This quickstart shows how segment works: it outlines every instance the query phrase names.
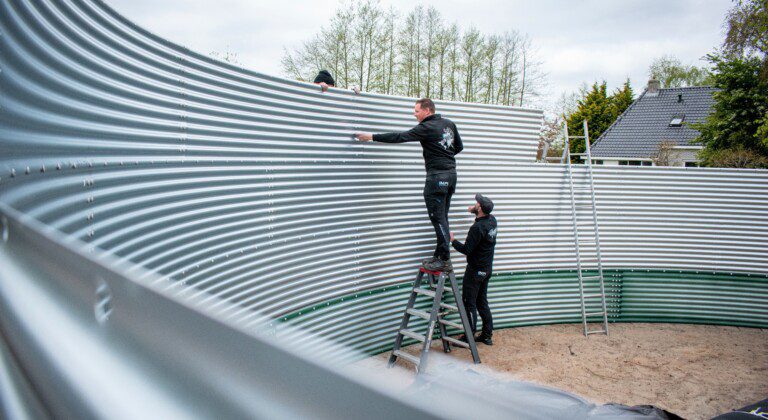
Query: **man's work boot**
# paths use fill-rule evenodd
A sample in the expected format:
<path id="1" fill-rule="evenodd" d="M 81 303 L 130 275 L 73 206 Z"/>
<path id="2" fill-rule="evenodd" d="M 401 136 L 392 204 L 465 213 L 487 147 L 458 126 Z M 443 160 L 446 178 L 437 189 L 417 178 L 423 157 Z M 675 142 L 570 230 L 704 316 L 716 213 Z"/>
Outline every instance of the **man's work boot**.
<path id="1" fill-rule="evenodd" d="M 424 265 L 425 269 L 428 264 L 432 264 L 437 258 L 438 257 L 431 257 L 421 261 L 423 267 Z"/>
<path id="2" fill-rule="evenodd" d="M 450 259 L 446 261 L 440 258 L 436 258 L 436 259 L 426 264 L 424 264 L 424 268 L 430 271 L 449 273 L 453 271 L 453 267 Z"/>
<path id="3" fill-rule="evenodd" d="M 475 342 L 479 342 L 489 346 L 493 345 L 492 337 L 491 336 L 487 336 L 483 334 L 479 334 L 475 339 Z"/>

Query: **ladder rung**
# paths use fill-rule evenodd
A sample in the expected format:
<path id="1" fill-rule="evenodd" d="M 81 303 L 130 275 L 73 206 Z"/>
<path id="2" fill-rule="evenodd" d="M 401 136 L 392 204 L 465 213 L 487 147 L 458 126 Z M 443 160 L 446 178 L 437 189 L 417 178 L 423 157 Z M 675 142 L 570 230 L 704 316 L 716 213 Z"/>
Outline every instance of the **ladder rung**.
<path id="1" fill-rule="evenodd" d="M 419 341 L 424 342 L 427 338 L 422 334 L 417 333 L 413 331 L 406 329 L 402 329 L 398 332 L 402 335 Z"/>
<path id="2" fill-rule="evenodd" d="M 405 311 L 410 314 L 426 320 L 430 320 L 430 315 L 428 312 L 412 308 L 410 308 Z"/>
<path id="3" fill-rule="evenodd" d="M 591 331 L 587 331 L 586 334 L 588 335 L 592 334 L 596 334 L 607 333 L 607 331 L 605 330 L 593 330 Z"/>
<path id="4" fill-rule="evenodd" d="M 469 344 L 457 339 L 450 337 L 443 337 L 443 339 L 455 345 L 466 348 L 469 348 Z"/>
<path id="5" fill-rule="evenodd" d="M 586 318 L 587 317 L 594 316 L 602 316 L 606 313 L 602 311 L 600 312 L 585 313 Z"/>
<path id="6" fill-rule="evenodd" d="M 395 356 L 400 357 L 418 366 L 420 362 L 419 358 L 403 351 L 399 350 L 395 350 L 393 353 Z"/>
<path id="7" fill-rule="evenodd" d="M 442 307 L 448 309 L 452 311 L 458 311 L 458 307 L 457 306 L 441 302 L 440 305 Z"/>
<path id="8" fill-rule="evenodd" d="M 599 276 L 584 276 L 580 278 L 583 280 L 587 280 L 600 279 L 603 277 Z"/>
<path id="9" fill-rule="evenodd" d="M 455 328 L 462 330 L 463 330 L 463 326 L 462 325 L 448 320 L 442 319 L 441 319 L 438 321 L 442 324 Z"/>
<path id="10" fill-rule="evenodd" d="M 421 288 L 414 288 L 413 291 L 415 293 L 427 296 L 432 297 L 434 298 L 435 294 L 435 291 L 425 289 Z"/>
<path id="11" fill-rule="evenodd" d="M 604 295 L 600 294 L 593 294 L 589 295 L 584 295 L 584 298 L 587 299 L 592 298 L 601 297 Z"/>

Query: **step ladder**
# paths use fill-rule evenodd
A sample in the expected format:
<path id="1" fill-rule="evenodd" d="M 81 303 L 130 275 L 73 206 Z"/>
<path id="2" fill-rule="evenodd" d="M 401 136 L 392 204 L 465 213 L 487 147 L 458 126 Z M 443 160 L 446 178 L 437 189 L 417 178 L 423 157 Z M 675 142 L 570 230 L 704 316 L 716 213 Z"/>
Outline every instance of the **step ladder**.
<path id="1" fill-rule="evenodd" d="M 428 354 L 436 326 L 443 346 L 443 351 L 448 354 L 451 350 L 451 345 L 468 348 L 471 352 L 475 364 L 481 363 L 476 345 L 459 291 L 454 273 L 446 273 L 427 270 L 421 267 L 416 278 L 401 324 L 398 330 L 392 352 L 387 366 L 392 368 L 399 357 L 415 365 L 417 373 L 425 372 Z M 412 339 L 422 342 L 420 356 L 415 356 L 400 349 L 405 336 Z M 427 324 L 426 332 L 422 333 L 409 328 L 409 322 L 412 316 L 426 320 Z M 432 299 L 431 308 L 428 312 L 414 308 L 418 296 L 425 296 Z M 467 338 L 467 343 L 451 337 L 446 332 L 448 326 L 459 330 L 464 333 Z M 447 303 L 443 301 L 446 289 L 453 294 L 456 305 Z M 459 313 L 461 324 L 446 319 L 446 315 Z M 450 285 L 446 288 L 446 279 Z M 428 281 L 423 281 L 426 274 Z"/>
<path id="2" fill-rule="evenodd" d="M 566 163 L 568 179 L 570 190 L 573 230 L 576 254 L 576 259 L 583 326 L 585 336 L 592 334 L 608 334 L 608 325 L 607 310 L 600 244 L 590 146 L 587 120 L 583 124 L 584 136 L 569 136 L 567 122 L 564 120 L 564 148 L 562 161 Z M 574 179 L 569 142 L 571 138 L 583 138 L 585 142 L 585 153 L 581 155 L 586 159 L 586 176 L 584 182 L 576 183 Z M 585 291 L 585 281 L 596 281 L 599 285 L 599 291 Z M 602 322 L 602 329 L 590 330 L 587 323 Z M 587 267 L 592 268 L 598 275 L 584 275 Z M 594 248 L 594 256 L 585 256 L 590 248 Z M 599 297 L 599 308 L 594 308 L 596 301 Z"/>

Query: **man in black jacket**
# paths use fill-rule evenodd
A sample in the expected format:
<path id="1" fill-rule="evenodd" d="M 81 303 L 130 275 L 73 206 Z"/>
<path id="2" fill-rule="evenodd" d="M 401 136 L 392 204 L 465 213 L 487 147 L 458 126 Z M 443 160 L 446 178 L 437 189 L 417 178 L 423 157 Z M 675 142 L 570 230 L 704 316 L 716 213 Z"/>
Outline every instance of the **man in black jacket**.
<path id="1" fill-rule="evenodd" d="M 475 338 L 475 342 L 481 342 L 487 345 L 492 345 L 493 321 L 487 298 L 488 283 L 491 276 L 497 231 L 497 223 L 495 217 L 490 214 L 493 209 L 493 202 L 488 198 L 479 194 L 475 194 L 476 204 L 469 207 L 468 211 L 476 215 L 475 222 L 470 229 L 464 244 L 454 239 L 453 233 L 449 234 L 453 247 L 458 251 L 467 256 L 467 265 L 463 279 L 462 298 L 470 323 L 473 335 L 475 333 L 478 314 L 482 320 L 483 325 L 481 334 Z M 459 337 L 466 342 L 466 336 Z"/>
<path id="2" fill-rule="evenodd" d="M 424 267 L 429 270 L 449 272 L 453 270 L 450 257 L 449 235 L 450 231 L 447 216 L 449 211 L 451 198 L 455 191 L 457 179 L 455 155 L 463 151 L 463 144 L 455 124 L 435 113 L 435 106 L 432 100 L 425 98 L 417 100 L 414 109 L 414 115 L 420 124 L 405 132 L 379 134 L 357 133 L 356 138 L 361 141 L 374 141 L 388 143 L 398 143 L 419 141 L 422 147 L 427 175 L 424 190 L 424 197 L 430 220 L 433 225 L 437 239 L 437 246 L 432 259 L 423 261 Z"/>

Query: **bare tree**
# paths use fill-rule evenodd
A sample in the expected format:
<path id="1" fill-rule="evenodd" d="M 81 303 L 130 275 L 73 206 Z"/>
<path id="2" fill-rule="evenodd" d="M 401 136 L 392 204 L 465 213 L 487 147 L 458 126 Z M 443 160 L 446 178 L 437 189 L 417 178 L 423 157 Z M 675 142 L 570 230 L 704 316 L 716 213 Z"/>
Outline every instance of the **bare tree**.
<path id="1" fill-rule="evenodd" d="M 675 166 L 679 164 L 681 157 L 679 150 L 676 149 L 677 144 L 675 141 L 665 140 L 660 143 L 655 151 L 651 156 L 651 158 L 656 166 Z"/>
<path id="2" fill-rule="evenodd" d="M 384 19 L 384 24 L 378 41 L 381 46 L 380 50 L 384 51 L 386 55 L 386 64 L 383 70 L 383 84 L 381 93 L 392 94 L 395 88 L 394 83 L 394 78 L 396 70 L 396 52 L 395 48 L 397 40 L 396 35 L 396 25 L 397 13 L 391 7 Z"/>
<path id="3" fill-rule="evenodd" d="M 392 8 L 385 12 L 376 0 L 365 0 L 361 2 L 341 6 L 318 34 L 293 51 L 284 50 L 282 61 L 283 70 L 288 76 L 305 81 L 311 80 L 319 69 L 329 69 L 336 79 L 337 86 L 356 85 L 367 91 L 409 96 L 428 96 L 433 98 L 513 105 L 521 105 L 537 95 L 544 77 L 535 58 L 535 52 L 529 39 L 514 31 L 499 35 L 482 33 L 473 27 L 462 31 L 456 23 L 445 25 L 437 8 L 417 6 L 402 17 Z"/>
<path id="4" fill-rule="evenodd" d="M 497 103 L 495 95 L 497 80 L 497 72 L 499 65 L 498 60 L 500 45 L 500 39 L 497 35 L 492 35 L 487 38 L 483 52 L 484 56 L 485 73 L 484 76 L 485 94 L 483 100 L 484 103 Z"/>
<path id="5" fill-rule="evenodd" d="M 427 10 L 425 19 L 426 43 L 424 51 L 424 58 L 426 61 L 424 69 L 424 97 L 430 97 L 432 83 L 434 79 L 434 74 L 433 61 L 436 57 L 437 51 L 436 45 L 439 37 L 442 31 L 442 20 L 440 14 L 434 7 L 430 6 Z"/>
<path id="6" fill-rule="evenodd" d="M 519 51 L 518 47 L 519 41 L 519 35 L 515 32 L 507 32 L 502 37 L 500 43 L 501 56 L 500 67 L 500 74 L 499 91 L 497 95 L 497 103 L 508 105 L 512 104 L 512 93 L 518 81 L 518 72 L 516 68 L 518 64 Z"/>
<path id="7" fill-rule="evenodd" d="M 361 3 L 357 3 L 351 10 L 357 21 L 351 32 L 352 38 L 349 46 L 352 51 L 351 61 L 354 65 L 354 83 L 350 80 L 344 81 L 348 84 L 352 82 L 364 90 L 368 89 L 374 75 L 374 54 L 378 53 L 377 48 L 380 33 L 379 24 L 382 17 L 383 13 L 372 0 L 368 0 Z"/>
<path id="8" fill-rule="evenodd" d="M 446 67 L 449 65 L 448 60 L 449 48 L 452 42 L 451 37 L 451 32 L 450 28 L 441 28 L 437 36 L 435 44 L 435 50 L 437 66 L 437 74 L 436 74 L 438 86 L 435 97 L 440 99 L 445 98 Z"/>
<path id="9" fill-rule="evenodd" d="M 563 126 L 561 115 L 546 115 L 544 121 L 540 135 L 538 152 L 537 156 L 537 160 L 546 161 L 546 157 L 557 157 L 561 156 L 564 147 L 562 126 Z"/>
<path id="10" fill-rule="evenodd" d="M 525 98 L 536 97 L 540 95 L 540 89 L 546 76 L 541 69 L 541 62 L 536 59 L 535 50 L 529 37 L 524 37 L 520 43 L 520 49 L 522 57 L 522 64 L 520 70 L 521 76 L 520 95 L 519 106 L 525 106 Z"/>
<path id="11" fill-rule="evenodd" d="M 231 50 L 228 45 L 223 52 L 213 51 L 208 54 L 213 58 L 233 64 L 242 66 L 242 64 L 239 60 L 238 53 Z"/>
<path id="12" fill-rule="evenodd" d="M 476 102 L 475 93 L 478 83 L 478 75 L 482 61 L 483 47 L 484 41 L 482 36 L 476 28 L 470 28 L 463 36 L 461 44 L 461 49 L 463 61 L 464 81 L 464 94 L 462 99 L 467 102 Z"/>
<path id="13" fill-rule="evenodd" d="M 448 33 L 450 49 L 450 65 L 451 69 L 450 74 L 450 79 L 451 91 L 450 100 L 458 100 L 458 92 L 460 76 L 459 73 L 460 68 L 459 59 L 459 52 L 460 32 L 458 26 L 454 23 L 451 27 Z"/>

